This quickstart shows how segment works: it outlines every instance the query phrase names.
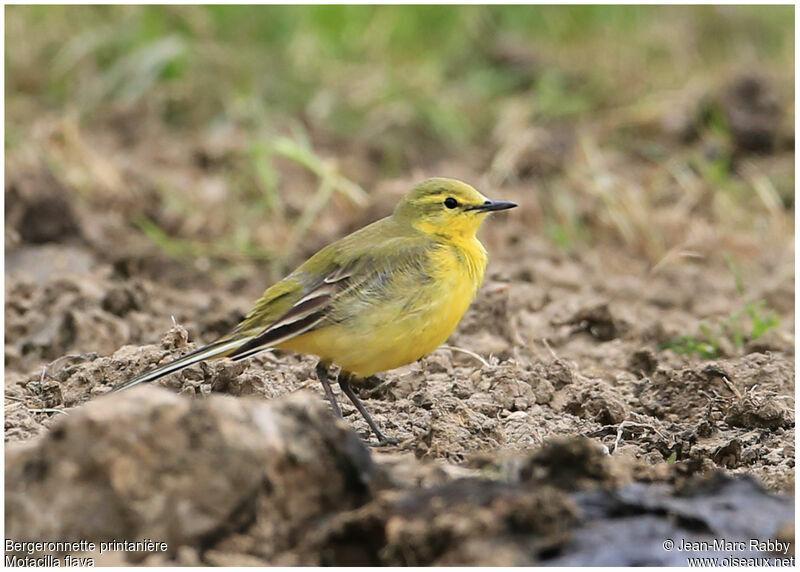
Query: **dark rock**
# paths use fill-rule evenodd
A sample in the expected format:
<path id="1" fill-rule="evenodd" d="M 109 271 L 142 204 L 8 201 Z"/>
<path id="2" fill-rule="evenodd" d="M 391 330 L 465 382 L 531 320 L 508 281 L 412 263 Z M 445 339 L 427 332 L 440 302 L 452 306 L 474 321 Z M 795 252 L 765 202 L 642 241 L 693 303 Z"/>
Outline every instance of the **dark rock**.
<path id="1" fill-rule="evenodd" d="M 782 115 L 778 99 L 773 88 L 765 78 L 754 75 L 743 75 L 735 80 L 727 89 L 722 103 L 735 145 L 743 151 L 770 152 L 774 147 Z"/>

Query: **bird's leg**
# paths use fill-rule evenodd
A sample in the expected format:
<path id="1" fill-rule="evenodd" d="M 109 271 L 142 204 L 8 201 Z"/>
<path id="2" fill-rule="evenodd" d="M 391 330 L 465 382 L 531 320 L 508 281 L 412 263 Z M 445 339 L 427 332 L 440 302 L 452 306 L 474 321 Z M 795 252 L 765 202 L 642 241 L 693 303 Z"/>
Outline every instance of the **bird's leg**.
<path id="1" fill-rule="evenodd" d="M 396 444 L 398 440 L 386 437 L 374 421 L 359 398 L 350 385 L 352 374 L 341 370 L 338 379 L 339 385 L 343 392 L 355 406 L 375 434 L 379 441 L 379 445 Z"/>
<path id="2" fill-rule="evenodd" d="M 324 389 L 327 398 L 334 412 L 338 418 L 342 418 L 342 413 L 329 382 L 328 375 L 328 370 L 330 363 L 320 360 L 316 366 L 316 371 L 318 378 Z"/>

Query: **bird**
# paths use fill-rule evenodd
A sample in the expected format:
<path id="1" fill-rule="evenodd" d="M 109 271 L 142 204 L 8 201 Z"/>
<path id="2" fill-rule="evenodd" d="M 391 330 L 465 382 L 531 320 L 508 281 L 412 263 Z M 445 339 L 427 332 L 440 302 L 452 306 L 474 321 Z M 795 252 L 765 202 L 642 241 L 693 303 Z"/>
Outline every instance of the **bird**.
<path id="1" fill-rule="evenodd" d="M 117 391 L 157 379 L 201 361 L 218 358 L 241 360 L 272 348 L 317 356 L 316 374 L 336 416 L 343 417 L 330 382 L 331 366 L 339 366 L 338 386 L 364 418 L 381 445 L 396 443 L 381 431 L 353 389 L 352 382 L 417 361 L 436 349 L 448 339 L 475 298 L 483 279 L 488 260 L 487 252 L 476 235 L 487 214 L 517 207 L 513 202 L 490 200 L 467 183 L 450 178 L 432 178 L 419 183 L 401 199 L 392 214 L 327 245 L 283 279 L 266 289 L 243 319 L 230 332 L 204 347 L 142 374 L 118 387 Z"/>

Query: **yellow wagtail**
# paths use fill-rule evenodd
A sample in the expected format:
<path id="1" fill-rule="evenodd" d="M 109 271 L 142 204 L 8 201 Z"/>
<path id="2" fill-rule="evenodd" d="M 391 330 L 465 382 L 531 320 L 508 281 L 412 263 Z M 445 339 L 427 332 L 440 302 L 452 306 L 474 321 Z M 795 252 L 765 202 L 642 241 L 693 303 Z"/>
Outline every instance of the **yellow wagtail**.
<path id="1" fill-rule="evenodd" d="M 202 348 L 133 379 L 118 389 L 123 389 L 167 375 L 203 360 L 222 357 L 240 360 L 267 349 L 286 349 L 318 356 L 317 374 L 335 414 L 342 415 L 327 378 L 330 364 L 341 366 L 338 382 L 343 393 L 353 402 L 382 444 L 388 442 L 351 387 L 351 381 L 416 361 L 431 352 L 447 340 L 472 302 L 483 279 L 487 261 L 486 251 L 475 235 L 487 213 L 517 207 L 514 203 L 489 200 L 468 184 L 453 179 L 435 178 L 420 183 L 400 201 L 392 214 L 325 247 L 280 282 L 267 289 L 246 317 L 228 334 Z"/>

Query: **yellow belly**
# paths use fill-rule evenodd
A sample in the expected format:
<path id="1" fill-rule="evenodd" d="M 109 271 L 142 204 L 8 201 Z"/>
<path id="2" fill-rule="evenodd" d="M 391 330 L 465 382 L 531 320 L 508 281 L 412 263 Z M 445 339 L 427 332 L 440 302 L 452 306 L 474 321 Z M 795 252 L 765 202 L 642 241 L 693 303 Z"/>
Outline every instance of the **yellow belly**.
<path id="1" fill-rule="evenodd" d="M 485 267 L 485 252 L 477 241 L 480 249 L 475 260 L 470 259 L 465 264 L 463 256 L 454 257 L 450 252 L 444 251 L 436 254 L 440 259 L 435 261 L 433 280 L 419 289 L 399 288 L 398 296 L 389 303 L 382 303 L 374 306 L 346 324 L 333 324 L 305 334 L 281 344 L 280 348 L 319 356 L 360 377 L 368 376 L 413 362 L 430 353 L 447 340 L 458 324 L 471 303 L 482 280 Z"/>

